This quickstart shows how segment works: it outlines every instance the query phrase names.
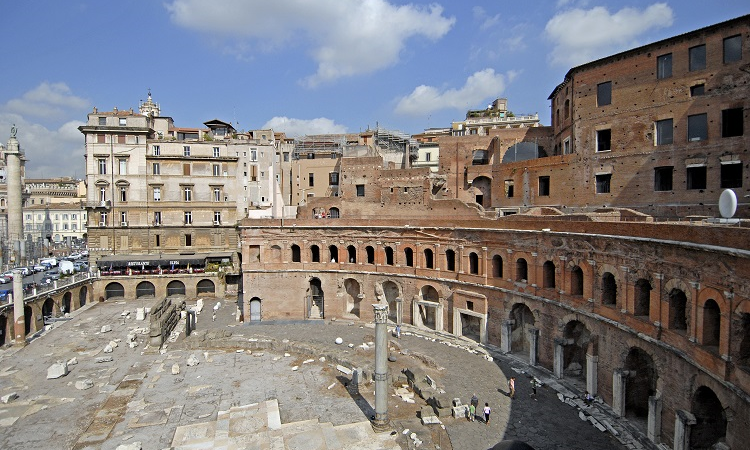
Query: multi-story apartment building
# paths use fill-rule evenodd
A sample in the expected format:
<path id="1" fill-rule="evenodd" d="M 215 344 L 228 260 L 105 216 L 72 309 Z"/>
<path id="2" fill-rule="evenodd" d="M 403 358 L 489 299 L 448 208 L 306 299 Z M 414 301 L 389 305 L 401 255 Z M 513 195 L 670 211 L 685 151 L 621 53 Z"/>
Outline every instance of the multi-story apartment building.
<path id="1" fill-rule="evenodd" d="M 517 115 L 507 109 L 507 99 L 503 98 L 498 98 L 484 110 L 468 110 L 465 120 L 452 123 L 452 133 L 454 136 L 475 135 L 487 135 L 492 130 L 510 128 L 523 128 L 539 126 L 539 118 L 537 113 L 533 114 Z"/>
<path id="2" fill-rule="evenodd" d="M 25 206 L 23 210 L 24 234 L 31 245 L 27 250 L 27 256 L 31 258 L 37 258 L 44 255 L 38 249 L 43 247 L 58 248 L 64 252 L 80 246 L 84 243 L 87 236 L 87 214 L 80 203 L 50 203 Z"/>
<path id="3" fill-rule="evenodd" d="M 59 177 L 61 178 L 39 179 L 34 179 L 26 178 L 24 181 L 24 189 L 27 196 L 25 206 L 43 205 L 54 203 L 80 203 L 86 199 L 86 188 L 85 181 L 68 177 Z"/>

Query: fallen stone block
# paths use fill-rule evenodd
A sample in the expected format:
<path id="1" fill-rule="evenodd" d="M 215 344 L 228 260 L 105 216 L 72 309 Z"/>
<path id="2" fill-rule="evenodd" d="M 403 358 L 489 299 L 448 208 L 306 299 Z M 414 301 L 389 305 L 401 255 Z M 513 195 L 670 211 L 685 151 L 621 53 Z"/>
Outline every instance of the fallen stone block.
<path id="1" fill-rule="evenodd" d="M 422 418 L 421 420 L 423 425 L 428 425 L 432 424 L 441 425 L 442 423 L 439 418 L 435 416 L 431 416 L 431 417 Z"/>
<path id="2" fill-rule="evenodd" d="M 611 434 L 615 436 L 619 436 L 619 432 L 607 421 L 606 420 L 602 420 L 601 422 L 607 429 Z"/>
<path id="3" fill-rule="evenodd" d="M 437 389 L 437 384 L 429 375 L 425 375 L 425 382 L 429 384 L 431 388 L 436 389 Z"/>
<path id="4" fill-rule="evenodd" d="M 343 373 L 347 375 L 352 375 L 353 371 L 350 369 L 346 367 L 341 365 L 337 365 L 336 368 L 338 370 Z"/>
<path id="5" fill-rule="evenodd" d="M 76 389 L 81 390 L 86 390 L 92 388 L 94 385 L 93 381 L 89 379 L 83 379 L 85 380 L 80 380 L 76 381 L 75 385 Z"/>
<path id="6" fill-rule="evenodd" d="M 581 411 L 579 411 L 579 417 L 582 421 L 586 421 L 588 420 L 586 415 Z"/>
<path id="7" fill-rule="evenodd" d="M 427 417 L 435 417 L 436 415 L 434 409 L 430 406 L 425 406 L 420 409 L 420 417 L 423 419 Z"/>
<path id="8" fill-rule="evenodd" d="M 188 358 L 187 362 L 187 366 L 190 367 L 198 365 L 200 363 L 197 357 L 193 354 L 191 354 Z"/>
<path id="9" fill-rule="evenodd" d="M 180 367 L 178 363 L 174 363 L 171 368 L 171 371 L 172 375 L 176 375 L 180 374 Z"/>
<path id="10" fill-rule="evenodd" d="M 455 418 L 464 418 L 468 417 L 469 407 L 466 405 L 458 405 L 460 406 L 455 406 L 451 409 L 452 411 L 452 416 Z"/>
<path id="11" fill-rule="evenodd" d="M 5 404 L 9 403 L 18 398 L 17 392 L 13 392 L 0 397 L 0 402 L 4 403 Z"/>
<path id="12" fill-rule="evenodd" d="M 118 347 L 118 343 L 117 342 L 113 340 L 114 341 L 110 341 L 109 344 L 112 348 L 116 348 Z"/>
<path id="13" fill-rule="evenodd" d="M 454 398 L 452 401 L 452 406 L 456 407 L 457 406 L 461 406 L 462 404 L 460 398 Z"/>
<path id="14" fill-rule="evenodd" d="M 558 399 L 562 402 L 565 402 L 565 398 L 562 393 L 557 393 L 557 395 Z"/>
<path id="15" fill-rule="evenodd" d="M 73 357 L 67 361 L 67 365 L 69 366 L 72 365 L 76 365 L 78 364 L 77 357 Z"/>
<path id="16" fill-rule="evenodd" d="M 103 325 L 101 328 L 100 332 L 102 333 L 111 332 L 112 330 L 112 326 L 110 325 Z"/>
<path id="17" fill-rule="evenodd" d="M 450 408 L 452 405 L 450 395 L 442 393 L 437 393 L 431 397 L 431 403 L 437 408 Z"/>
<path id="18" fill-rule="evenodd" d="M 103 350 L 104 353 L 112 353 L 113 351 L 113 347 L 109 344 L 105 346 Z"/>
<path id="19" fill-rule="evenodd" d="M 58 362 L 53 364 L 48 368 L 47 373 L 47 379 L 54 379 L 62 377 L 69 373 L 66 363 L 62 362 Z"/>
<path id="20" fill-rule="evenodd" d="M 104 356 L 106 357 L 99 357 L 95 359 L 95 362 L 98 363 L 111 362 L 113 361 L 113 357 L 109 356 Z"/>
<path id="21" fill-rule="evenodd" d="M 117 447 L 116 446 L 116 450 L 142 450 L 142 443 L 139 441 L 138 441 L 128 444 L 122 444 Z"/>
<path id="22" fill-rule="evenodd" d="M 141 321 L 145 320 L 145 316 L 146 316 L 145 312 L 145 308 L 137 308 L 136 311 L 136 320 Z"/>

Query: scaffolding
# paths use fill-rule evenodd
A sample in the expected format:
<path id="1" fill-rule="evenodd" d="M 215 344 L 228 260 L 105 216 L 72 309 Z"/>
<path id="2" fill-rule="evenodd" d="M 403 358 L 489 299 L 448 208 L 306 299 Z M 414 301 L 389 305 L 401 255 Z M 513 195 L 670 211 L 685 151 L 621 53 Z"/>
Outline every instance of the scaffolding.
<path id="1" fill-rule="evenodd" d="M 312 135 L 296 138 L 294 142 L 293 159 L 304 159 L 309 158 L 309 155 L 330 155 L 334 154 L 338 156 L 342 155 L 347 143 L 347 139 L 345 134 L 326 134 L 324 135 Z"/>
<path id="2" fill-rule="evenodd" d="M 374 139 L 375 145 L 382 154 L 386 152 L 392 152 L 403 153 L 408 152 L 410 162 L 416 161 L 418 157 L 418 150 L 419 148 L 417 140 L 412 137 L 408 134 L 399 131 L 389 130 L 378 127 L 374 133 Z"/>

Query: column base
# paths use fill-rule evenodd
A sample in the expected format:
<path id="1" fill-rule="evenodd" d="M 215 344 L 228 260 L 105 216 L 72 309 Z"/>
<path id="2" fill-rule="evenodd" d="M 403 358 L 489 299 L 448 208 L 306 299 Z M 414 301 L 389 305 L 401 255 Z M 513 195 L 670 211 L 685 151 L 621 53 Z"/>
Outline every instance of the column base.
<path id="1" fill-rule="evenodd" d="M 393 430 L 393 429 L 388 419 L 375 419 L 371 421 L 372 428 L 376 433 L 380 433 L 389 432 Z"/>

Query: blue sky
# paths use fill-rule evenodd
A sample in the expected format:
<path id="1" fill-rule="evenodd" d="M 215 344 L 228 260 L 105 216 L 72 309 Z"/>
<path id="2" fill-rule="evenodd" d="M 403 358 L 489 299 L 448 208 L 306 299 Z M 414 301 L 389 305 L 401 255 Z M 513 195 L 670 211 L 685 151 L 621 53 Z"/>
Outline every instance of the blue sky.
<path id="1" fill-rule="evenodd" d="M 550 124 L 548 96 L 570 68 L 607 55 L 750 13 L 748 0 L 595 1 L 591 0 L 486 1 L 318 0 L 136 0 L 117 2 L 94 0 L 3 0 L 0 18 L 0 55 L 3 61 L 0 83 L 0 142 L 6 143 L 12 123 L 18 127 L 18 137 L 27 155 L 27 177 L 85 176 L 83 137 L 77 130 L 93 107 L 103 110 L 136 108 L 150 88 L 164 115 L 173 117 L 177 126 L 196 127 L 213 118 L 229 121 L 242 130 L 272 127 L 291 136 L 318 133 L 357 132 L 377 125 L 414 134 L 431 127 L 445 127 L 464 118 L 466 110 L 483 108 L 497 97 L 507 97 L 509 108 L 517 114 L 539 113 L 542 123 Z"/>

